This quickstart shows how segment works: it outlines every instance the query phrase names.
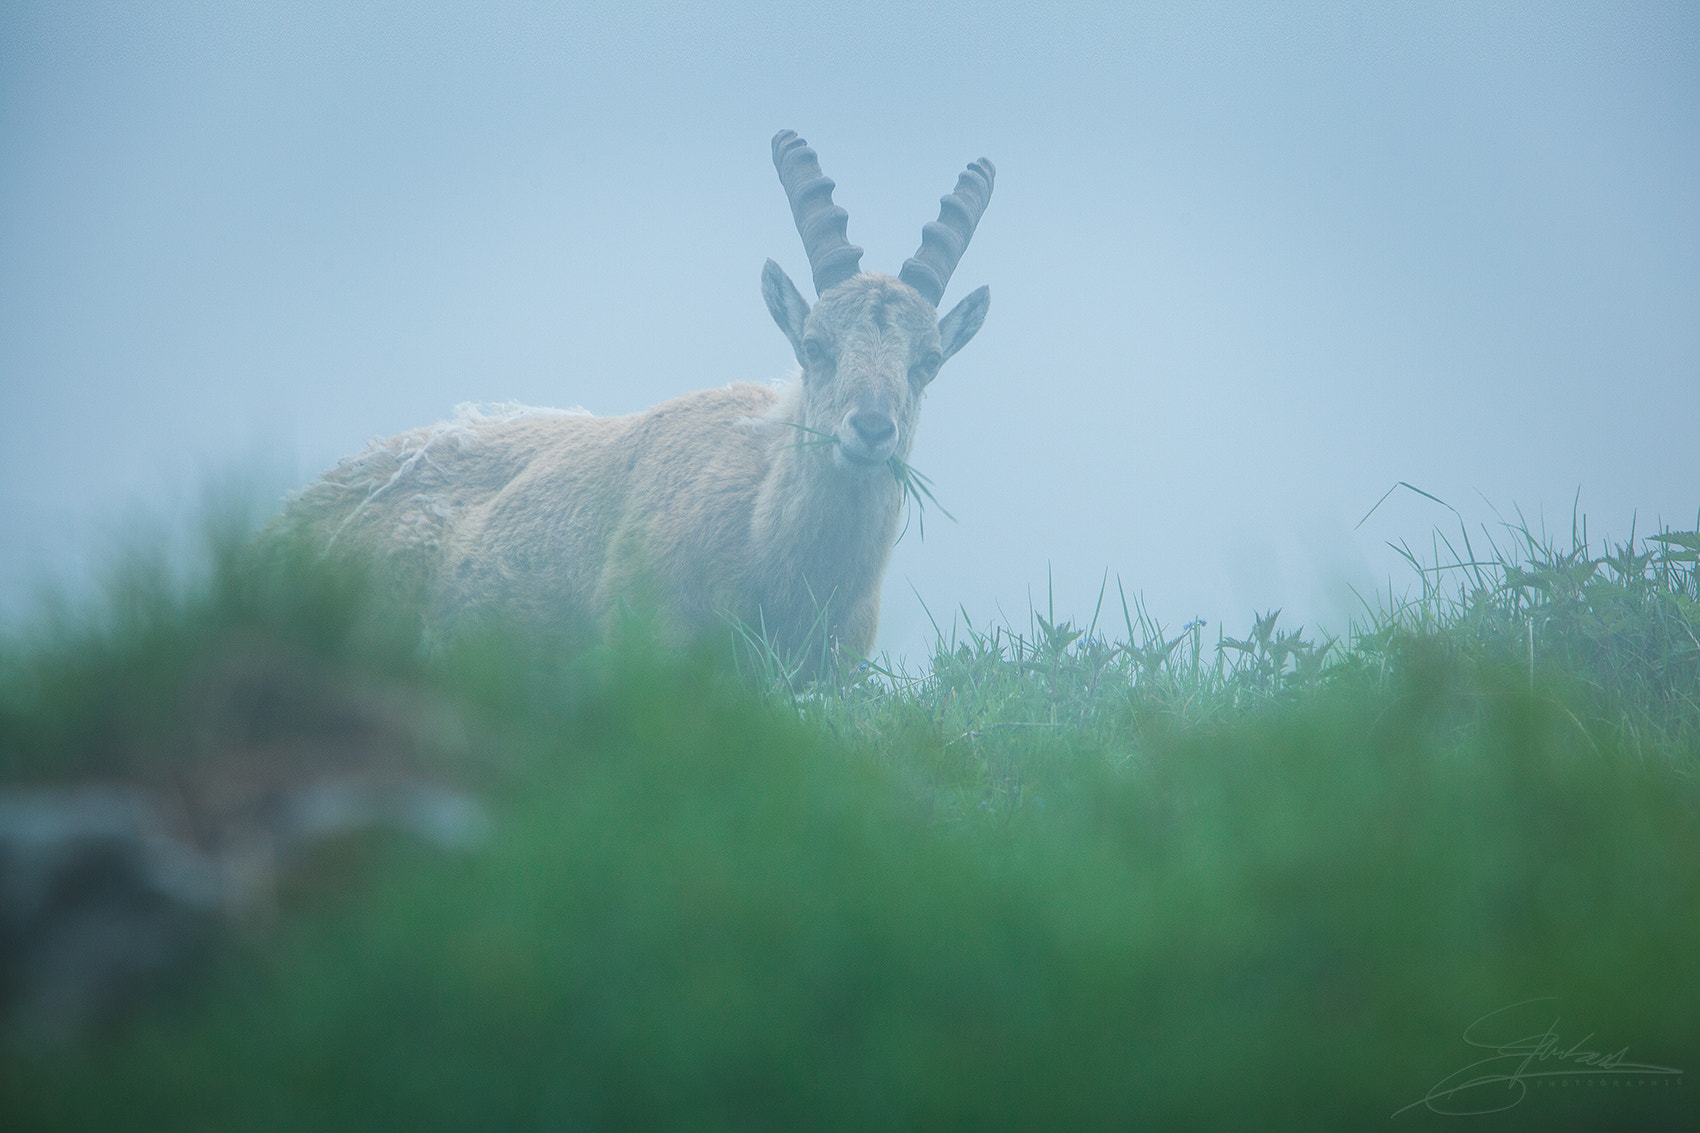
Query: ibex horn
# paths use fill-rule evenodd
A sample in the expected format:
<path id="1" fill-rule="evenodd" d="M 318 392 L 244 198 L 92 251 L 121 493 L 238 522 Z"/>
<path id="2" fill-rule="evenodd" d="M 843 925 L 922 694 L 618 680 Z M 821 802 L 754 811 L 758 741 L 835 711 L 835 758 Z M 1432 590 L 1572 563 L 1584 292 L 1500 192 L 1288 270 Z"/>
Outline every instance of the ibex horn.
<path id="1" fill-rule="evenodd" d="M 905 261 L 898 277 L 918 292 L 937 308 L 945 288 L 989 202 L 996 170 L 989 160 L 982 158 L 970 164 L 961 175 L 953 192 L 942 198 L 939 220 L 924 225 L 922 244 L 915 256 Z"/>
<path id="2" fill-rule="evenodd" d="M 815 151 L 793 131 L 783 130 L 774 136 L 772 142 L 773 160 L 789 202 L 810 263 L 816 292 L 821 294 L 858 273 L 862 249 L 849 243 L 846 236 L 847 212 L 830 199 L 836 183 L 822 174 Z"/>

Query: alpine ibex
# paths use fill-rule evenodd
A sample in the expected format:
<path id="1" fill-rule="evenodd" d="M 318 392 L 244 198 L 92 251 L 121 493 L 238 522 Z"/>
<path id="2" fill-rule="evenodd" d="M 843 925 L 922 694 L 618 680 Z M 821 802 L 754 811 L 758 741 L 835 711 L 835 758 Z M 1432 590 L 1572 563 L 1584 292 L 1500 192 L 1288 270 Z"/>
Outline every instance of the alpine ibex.
<path id="1" fill-rule="evenodd" d="M 906 469 L 923 392 L 943 364 L 977 333 L 989 306 L 989 290 L 981 286 L 940 320 L 935 307 L 990 198 L 995 168 L 984 158 L 969 165 L 896 278 L 858 270 L 862 250 L 846 241 L 847 212 L 831 202 L 835 183 L 822 175 L 815 152 L 791 130 L 772 139 L 773 158 L 808 256 L 819 301 L 812 308 L 771 258 L 762 269 L 762 296 L 801 365 L 801 378 L 781 388 L 741 383 L 678 397 L 639 414 L 612 418 L 511 406 L 460 410 L 455 420 L 379 441 L 341 463 L 294 499 L 284 521 L 329 546 L 379 558 L 390 572 L 419 588 L 439 621 L 480 609 L 533 625 L 577 620 L 604 627 L 626 602 L 651 607 L 670 638 L 685 639 L 733 619 L 760 630 L 778 649 L 798 655 L 826 641 L 848 656 L 866 656 L 875 638 L 882 576 L 900 527 Z"/>

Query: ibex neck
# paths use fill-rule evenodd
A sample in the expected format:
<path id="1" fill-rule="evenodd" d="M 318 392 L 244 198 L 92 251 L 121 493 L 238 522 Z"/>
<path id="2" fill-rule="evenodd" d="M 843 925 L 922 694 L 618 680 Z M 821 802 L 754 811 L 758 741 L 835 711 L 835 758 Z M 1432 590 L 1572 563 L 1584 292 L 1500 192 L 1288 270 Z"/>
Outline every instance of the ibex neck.
<path id="1" fill-rule="evenodd" d="M 892 470 L 884 466 L 862 470 L 840 468 L 829 446 L 797 447 L 780 444 L 757 501 L 752 532 L 756 545 L 782 554 L 812 575 L 842 571 L 853 575 L 858 564 L 875 573 L 883 566 L 896 535 L 902 491 Z"/>
<path id="2" fill-rule="evenodd" d="M 862 470 L 840 468 L 829 445 L 807 445 L 814 437 L 785 423 L 797 420 L 793 413 L 775 417 L 769 471 L 759 493 L 752 518 L 751 540 L 757 574 L 769 590 L 762 603 L 771 625 L 777 624 L 772 615 L 781 610 L 784 623 L 813 625 L 820 605 L 829 602 L 835 624 L 842 611 L 869 600 L 878 587 L 897 532 L 903 495 L 892 470 L 884 466 Z M 788 397 L 781 400 L 781 410 L 795 403 Z"/>

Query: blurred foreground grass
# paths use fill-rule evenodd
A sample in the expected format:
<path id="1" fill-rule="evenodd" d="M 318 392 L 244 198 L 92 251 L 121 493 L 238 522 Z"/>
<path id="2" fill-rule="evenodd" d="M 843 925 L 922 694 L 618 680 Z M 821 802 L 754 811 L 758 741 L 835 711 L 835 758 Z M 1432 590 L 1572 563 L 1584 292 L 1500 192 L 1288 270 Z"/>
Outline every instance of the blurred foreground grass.
<path id="1" fill-rule="evenodd" d="M 1031 627 L 947 632 L 924 673 L 883 672 L 830 688 L 789 684 L 775 661 L 756 685 L 711 654 L 661 655 L 632 639 L 565 656 L 547 643 L 494 631 L 421 654 L 407 613 L 376 603 L 362 574 L 225 540 L 205 578 L 189 586 L 132 564 L 101 609 L 7 640 L 0 658 L 0 773 L 12 785 L 112 776 L 191 785 L 231 756 L 358 760 L 368 752 L 476 790 L 495 818 L 486 844 L 454 854 L 379 833 L 324 847 L 280 889 L 273 912 L 236 923 L 194 978 L 67 1046 L 11 1045 L 0 1054 L 0 1129 L 1157 1127 L 1346 1128 L 1370 1125 L 1689 1128 L 1700 1109 L 1682 1072 L 1700 1069 L 1700 617 L 1692 533 L 1667 532 L 1618 559 L 1542 543 L 1428 572 L 1418 599 L 1384 603 L 1348 641 L 1311 643 L 1265 614 L 1243 640 L 1163 627 L 1112 593 L 1085 629 L 1034 613 Z M 1453 1114 L 1512 1107 L 1486 1120 L 1406 1107 L 1474 1075 L 1514 1075 L 1434 1100 Z"/>

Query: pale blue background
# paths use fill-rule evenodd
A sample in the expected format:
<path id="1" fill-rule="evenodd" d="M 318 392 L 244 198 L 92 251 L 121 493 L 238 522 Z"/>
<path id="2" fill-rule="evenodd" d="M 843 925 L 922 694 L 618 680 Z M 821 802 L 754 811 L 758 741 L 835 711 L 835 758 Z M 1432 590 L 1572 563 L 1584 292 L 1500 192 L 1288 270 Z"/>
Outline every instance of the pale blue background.
<path id="1" fill-rule="evenodd" d="M 1410 582 L 1383 543 L 1456 528 L 1449 512 L 1400 492 L 1357 533 L 1352 526 L 1397 479 L 1418 484 L 1481 522 L 1516 505 L 1566 534 L 1577 490 L 1593 536 L 1695 521 L 1700 484 L 1700 4 L 1198 5 L 912 3 L 131 5 L 9 0 L 0 18 L 0 607 L 17 612 L 40 577 L 78 581 L 129 515 L 178 515 L 209 478 L 254 474 L 273 497 L 375 436 L 443 418 L 458 401 L 506 399 L 624 413 L 703 385 L 783 377 L 791 355 L 757 295 L 764 257 L 808 274 L 767 150 L 775 129 L 794 127 L 816 146 L 870 267 L 895 271 L 964 163 L 984 153 L 998 164 L 996 195 L 945 301 L 989 282 L 994 302 L 984 331 L 933 386 L 914 458 L 956 517 L 900 544 L 889 578 L 881 645 L 914 654 L 926 638 L 917 590 L 937 614 L 1025 615 L 1053 570 L 1060 611 L 1086 615 L 1107 568 L 1171 625 L 1198 615 L 1240 631 L 1256 607 L 1339 628 L 1359 589 Z"/>

